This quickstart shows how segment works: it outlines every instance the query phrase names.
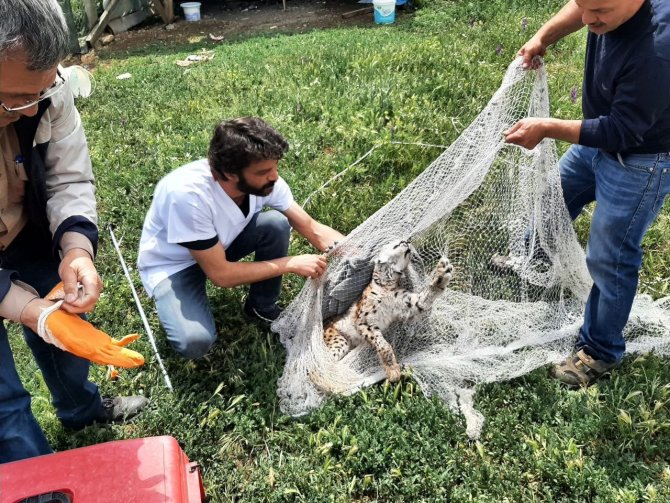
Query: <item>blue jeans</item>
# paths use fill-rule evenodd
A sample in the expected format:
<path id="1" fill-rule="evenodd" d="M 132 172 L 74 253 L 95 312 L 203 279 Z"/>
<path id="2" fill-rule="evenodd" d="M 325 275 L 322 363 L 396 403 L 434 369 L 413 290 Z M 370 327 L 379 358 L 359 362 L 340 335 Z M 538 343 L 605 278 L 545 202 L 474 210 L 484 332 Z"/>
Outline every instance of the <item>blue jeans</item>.
<path id="1" fill-rule="evenodd" d="M 89 362 L 48 344 L 30 329 L 23 327 L 24 337 L 34 356 L 52 396 L 52 402 L 62 424 L 67 427 L 78 428 L 92 422 L 102 411 L 102 402 L 96 385 L 88 381 Z M 0 323 L 0 463 L 22 459 L 52 452 L 31 411 L 29 395 L 21 384 L 16 370 L 4 324 Z M 48 240 L 35 239 L 26 228 L 1 256 L 2 268 L 18 271 L 20 279 L 33 286 L 44 297 L 60 279 L 57 272 L 59 261 L 50 254 L 51 245 Z"/>
<path id="2" fill-rule="evenodd" d="M 596 149 L 573 144 L 560 161 L 560 175 L 565 200 L 571 217 L 575 219 L 586 204 L 596 200 L 586 251 L 587 266 L 594 282 L 586 305 L 583 325 L 580 330 L 580 337 L 577 347 L 582 348 L 594 358 L 608 362 L 615 362 L 621 359 L 625 350 L 625 342 L 622 333 L 628 319 L 636 292 L 643 251 L 641 245 L 643 237 L 659 212 L 670 189 L 670 154 L 629 155 L 620 158 Z"/>
<path id="3" fill-rule="evenodd" d="M 165 330 L 168 341 L 179 354 L 190 359 L 202 357 L 207 353 L 217 338 L 216 328 L 206 291 L 206 275 L 197 263 L 172 275 L 159 283 L 154 290 L 154 298 L 159 318 Z M 285 216 L 278 211 L 272 210 L 256 214 L 242 232 L 226 250 L 226 260 L 237 261 L 255 252 L 255 261 L 269 260 L 287 256 L 290 233 L 290 226 Z M 261 309 L 274 306 L 280 294 L 282 277 L 278 277 L 251 284 L 247 302 L 253 307 Z"/>

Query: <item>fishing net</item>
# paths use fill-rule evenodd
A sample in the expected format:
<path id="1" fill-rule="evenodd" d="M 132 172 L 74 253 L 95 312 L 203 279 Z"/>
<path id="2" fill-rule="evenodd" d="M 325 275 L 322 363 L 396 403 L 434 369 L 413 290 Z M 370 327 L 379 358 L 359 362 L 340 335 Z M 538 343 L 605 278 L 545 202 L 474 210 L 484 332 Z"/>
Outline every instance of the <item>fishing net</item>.
<path id="1" fill-rule="evenodd" d="M 510 379 L 567 356 L 575 344 L 591 282 L 584 256 L 563 200 L 554 141 L 546 139 L 532 151 L 504 143 L 502 133 L 522 117 L 549 117 L 549 100 L 545 69 L 522 70 L 519 59 L 510 65 L 497 92 L 472 124 L 401 193 L 352 231 L 330 256 L 327 274 L 320 281 L 310 280 L 274 325 L 288 354 L 278 386 L 281 411 L 295 416 L 307 413 L 322 403 L 327 396 L 311 381 L 316 374 L 339 393 L 349 394 L 386 378 L 376 353 L 368 344 L 359 345 L 337 362 L 327 349 L 323 340 L 323 321 L 344 312 L 358 298 L 371 278 L 373 261 L 384 244 L 400 239 L 411 241 L 416 251 L 403 286 L 418 290 L 426 284 L 440 256 L 447 255 L 454 267 L 453 278 L 446 291 L 422 317 L 394 325 L 383 334 L 394 348 L 399 362 L 410 371 L 426 396 L 436 395 L 465 416 L 468 436 L 478 437 L 485 418 L 473 407 L 475 385 Z M 653 301 L 649 296 L 638 295 L 625 334 L 628 352 L 670 353 L 670 298 Z M 511 257 L 504 269 L 491 260 L 497 254 Z"/>

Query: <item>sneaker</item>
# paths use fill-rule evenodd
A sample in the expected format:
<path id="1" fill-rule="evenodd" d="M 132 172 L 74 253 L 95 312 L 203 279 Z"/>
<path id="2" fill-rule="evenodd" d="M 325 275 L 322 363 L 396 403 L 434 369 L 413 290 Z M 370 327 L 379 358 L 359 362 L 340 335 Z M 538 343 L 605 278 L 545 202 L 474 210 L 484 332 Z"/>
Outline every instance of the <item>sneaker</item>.
<path id="1" fill-rule="evenodd" d="M 244 305 L 243 310 L 244 314 L 249 318 L 256 321 L 261 321 L 265 323 L 271 323 L 277 319 L 284 310 L 275 303 L 272 307 L 260 309 L 252 306 L 247 302 Z"/>
<path id="2" fill-rule="evenodd" d="M 588 387 L 597 381 L 597 380 L 610 375 L 611 371 L 617 367 L 620 362 L 609 362 L 595 359 L 586 353 L 583 348 L 578 351 L 578 352 L 570 356 L 560 363 L 554 365 L 551 369 L 551 376 L 565 384 L 571 387 Z"/>
<path id="3" fill-rule="evenodd" d="M 148 399 L 142 396 L 129 396 L 125 397 L 103 398 L 102 402 L 103 410 L 100 415 L 96 417 L 95 422 L 104 424 L 117 423 L 124 423 L 136 416 L 145 408 L 148 403 Z"/>
<path id="4" fill-rule="evenodd" d="M 79 431 L 94 424 L 101 424 L 122 423 L 128 421 L 133 418 L 143 410 L 149 402 L 144 396 L 130 396 L 128 397 L 115 397 L 111 398 L 107 397 L 102 397 L 102 410 L 95 418 L 90 418 L 84 422 L 78 422 L 62 421 L 62 424 L 65 429 L 71 431 Z"/>

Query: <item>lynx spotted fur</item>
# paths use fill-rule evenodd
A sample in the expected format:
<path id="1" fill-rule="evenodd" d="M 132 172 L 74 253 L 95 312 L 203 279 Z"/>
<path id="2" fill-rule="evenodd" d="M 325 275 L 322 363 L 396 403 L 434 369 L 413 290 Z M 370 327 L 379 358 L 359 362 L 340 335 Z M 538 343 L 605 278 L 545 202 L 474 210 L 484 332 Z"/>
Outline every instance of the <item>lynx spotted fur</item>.
<path id="1" fill-rule="evenodd" d="M 413 292 L 400 287 L 399 283 L 411 261 L 412 249 L 407 241 L 391 242 L 383 248 L 376 259 L 371 282 L 366 288 L 358 301 L 351 306 L 347 312 L 327 322 L 324 328 L 324 342 L 334 357 L 339 360 L 352 349 L 365 341 L 376 350 L 389 381 L 394 382 L 400 380 L 401 370 L 392 347 L 384 337 L 383 333 L 393 322 L 406 321 L 431 308 L 434 301 L 444 290 L 451 278 L 452 266 L 446 257 L 442 257 L 438 263 L 431 281 L 421 292 Z"/>

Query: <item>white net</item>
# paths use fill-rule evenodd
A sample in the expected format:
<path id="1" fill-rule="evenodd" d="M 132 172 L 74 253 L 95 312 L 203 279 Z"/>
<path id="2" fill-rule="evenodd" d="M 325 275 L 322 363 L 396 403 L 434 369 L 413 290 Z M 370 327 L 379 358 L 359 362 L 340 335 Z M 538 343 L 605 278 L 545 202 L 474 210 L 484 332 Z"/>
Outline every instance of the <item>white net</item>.
<path id="1" fill-rule="evenodd" d="M 544 65 L 539 70 L 523 71 L 518 60 L 511 64 L 498 91 L 470 127 L 400 194 L 351 232 L 330 257 L 327 275 L 319 281 L 310 280 L 274 325 L 287 351 L 287 361 L 278 385 L 281 410 L 291 415 L 301 415 L 320 405 L 325 397 L 309 378 L 315 371 L 336 391 L 347 394 L 386 378 L 377 355 L 369 345 L 358 346 L 336 362 L 323 341 L 323 321 L 343 312 L 357 299 L 371 278 L 372 262 L 383 245 L 398 239 L 410 240 L 418 253 L 414 258 L 405 285 L 417 290 L 426 284 L 440 255 L 447 255 L 454 267 L 453 280 L 424 317 L 393 326 L 384 333 L 402 366 L 409 367 L 425 395 L 437 395 L 465 415 L 468 435 L 478 437 L 484 418 L 473 406 L 474 385 L 517 377 L 547 363 L 559 361 L 573 350 L 591 283 L 584 256 L 563 200 L 554 141 L 546 139 L 532 151 L 503 143 L 502 132 L 524 116 L 549 117 L 549 99 Z M 625 333 L 628 351 L 670 353 L 670 299 L 654 300 L 638 295 Z M 495 267 L 490 259 L 497 254 L 513 257 L 511 269 Z"/>

